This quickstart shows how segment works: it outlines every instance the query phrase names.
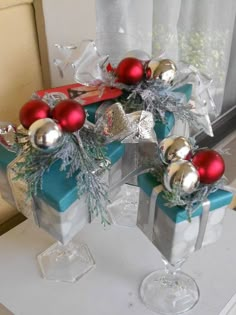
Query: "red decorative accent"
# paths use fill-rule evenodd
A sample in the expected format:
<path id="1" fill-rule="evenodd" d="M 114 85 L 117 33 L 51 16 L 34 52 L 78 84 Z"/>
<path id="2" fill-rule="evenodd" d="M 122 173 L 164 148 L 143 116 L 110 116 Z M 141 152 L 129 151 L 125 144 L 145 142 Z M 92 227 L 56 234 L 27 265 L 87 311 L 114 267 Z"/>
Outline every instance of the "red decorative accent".
<path id="1" fill-rule="evenodd" d="M 151 78 L 152 72 L 151 68 L 149 67 L 148 67 L 145 72 L 146 79 L 149 80 Z"/>
<path id="2" fill-rule="evenodd" d="M 199 173 L 200 181 L 202 183 L 207 184 L 211 184 L 215 182 L 221 178 L 224 173 L 225 169 L 225 165 L 223 159 L 219 153 L 213 150 L 207 149 L 203 149 L 201 150 L 200 150 L 196 153 L 195 154 L 192 159 L 192 163 L 197 169 Z"/>
<path id="3" fill-rule="evenodd" d="M 63 131 L 72 132 L 74 132 L 80 129 L 84 124 L 86 118 L 86 114 L 84 109 L 82 105 L 81 105 L 77 102 L 73 100 L 68 99 L 60 102 L 55 107 L 52 112 L 52 116 L 57 122 L 61 127 Z"/>
<path id="4" fill-rule="evenodd" d="M 69 98 L 70 99 L 72 98 L 68 92 L 73 90 L 74 91 L 81 95 L 80 96 L 74 99 L 77 101 L 82 105 L 84 106 L 103 101 L 116 98 L 122 95 L 122 91 L 120 89 L 108 87 L 105 87 L 101 96 L 101 90 L 99 90 L 99 87 L 90 87 L 82 85 L 78 83 L 74 83 L 76 84 L 72 84 L 58 87 L 46 90 L 43 90 L 36 92 L 39 97 L 42 97 L 46 95 L 44 94 L 57 93 L 63 93 L 65 97 Z M 82 100 L 82 104 L 81 104 L 81 100 Z"/>
<path id="5" fill-rule="evenodd" d="M 50 109 L 49 105 L 41 100 L 35 99 L 37 100 L 31 100 L 24 104 L 21 109 L 20 112 L 19 117 L 20 121 L 24 128 L 28 129 L 31 125 L 31 124 L 40 119 L 50 117 Z"/>
<path id="6" fill-rule="evenodd" d="M 118 64 L 116 71 L 116 75 L 119 83 L 120 82 L 129 85 L 134 85 L 138 83 L 143 79 L 144 75 L 144 68 L 143 63 L 139 60 L 135 58 L 131 57 L 128 57 L 124 59 Z"/>
<path id="7" fill-rule="evenodd" d="M 106 68 L 107 72 L 111 72 L 115 70 L 114 69 L 110 63 L 108 63 Z"/>
<path id="8" fill-rule="evenodd" d="M 193 153 L 190 151 L 186 157 L 185 160 L 187 160 L 191 162 L 192 156 L 193 158 Z"/>

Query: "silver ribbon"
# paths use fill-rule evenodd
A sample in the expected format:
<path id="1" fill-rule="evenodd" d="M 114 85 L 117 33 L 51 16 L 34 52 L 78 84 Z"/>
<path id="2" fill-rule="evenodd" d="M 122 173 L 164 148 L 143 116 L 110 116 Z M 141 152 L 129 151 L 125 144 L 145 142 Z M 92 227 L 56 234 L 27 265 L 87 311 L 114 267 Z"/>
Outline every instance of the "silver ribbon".
<path id="1" fill-rule="evenodd" d="M 202 213 L 200 217 L 199 228 L 199 230 L 195 246 L 195 250 L 199 250 L 202 246 L 206 230 L 209 214 L 210 206 L 210 202 L 209 200 L 205 200 L 202 205 L 203 211 L 202 209 Z"/>
<path id="2" fill-rule="evenodd" d="M 153 241 L 153 232 L 155 219 L 156 213 L 156 204 L 157 198 L 159 194 L 163 189 L 163 186 L 161 185 L 157 185 L 159 186 L 154 187 L 151 194 L 149 208 L 149 213 L 147 227 L 146 226 L 148 234 L 149 235 L 147 235 L 150 240 Z"/>
<path id="3" fill-rule="evenodd" d="M 154 187 L 151 194 L 149 206 L 149 213 L 147 226 L 145 228 L 147 237 L 152 241 L 153 241 L 153 230 L 155 221 L 156 213 L 156 204 L 157 198 L 159 194 L 163 189 L 163 185 L 159 185 L 155 187 Z M 203 210 L 200 216 L 199 229 L 197 239 L 195 245 L 195 250 L 199 250 L 202 246 L 205 234 L 208 221 L 210 206 L 210 202 L 209 200 L 205 200 L 202 205 Z"/>
<path id="4" fill-rule="evenodd" d="M 8 180 L 12 193 L 13 198 L 17 209 L 20 212 L 26 217 L 30 219 L 34 219 L 34 222 L 38 225 L 39 221 L 37 215 L 36 206 L 34 198 L 27 198 L 28 188 L 27 183 L 22 180 L 15 180 L 16 174 L 14 167 L 16 163 L 22 160 L 22 156 L 19 155 L 12 161 L 8 164 L 7 169 L 7 176 Z"/>
<path id="5" fill-rule="evenodd" d="M 16 127 L 10 123 L 6 122 L 0 122 L 0 144 L 4 146 L 7 150 L 14 152 L 15 152 L 14 146 L 16 142 L 16 134 L 15 136 L 16 131 Z"/>

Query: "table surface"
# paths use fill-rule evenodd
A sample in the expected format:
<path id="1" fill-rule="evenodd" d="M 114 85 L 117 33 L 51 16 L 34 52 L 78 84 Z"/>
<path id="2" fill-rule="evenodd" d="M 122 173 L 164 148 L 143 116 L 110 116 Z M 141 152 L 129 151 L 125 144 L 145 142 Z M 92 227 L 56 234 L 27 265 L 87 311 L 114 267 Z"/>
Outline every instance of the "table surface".
<path id="1" fill-rule="evenodd" d="M 36 260 L 36 255 L 51 245 L 54 241 L 47 233 L 41 230 L 29 221 L 26 221 L 0 237 L 0 302 L 16 315 L 134 315 L 153 315 L 154 313 L 146 308 L 142 303 L 139 297 L 139 287 L 142 280 L 147 274 L 163 266 L 159 252 L 143 234 L 138 228 L 128 228 L 113 226 L 104 231 L 101 225 L 96 222 L 87 226 L 79 233 L 80 239 L 87 243 L 96 261 L 96 269 L 90 272 L 74 284 L 50 281 L 42 279 Z M 223 235 L 217 243 L 210 245 L 191 255 L 182 269 L 196 280 L 200 289 L 200 300 L 193 310 L 189 311 L 187 315 L 218 315 L 236 291 L 236 213 L 229 209 L 225 218 Z"/>

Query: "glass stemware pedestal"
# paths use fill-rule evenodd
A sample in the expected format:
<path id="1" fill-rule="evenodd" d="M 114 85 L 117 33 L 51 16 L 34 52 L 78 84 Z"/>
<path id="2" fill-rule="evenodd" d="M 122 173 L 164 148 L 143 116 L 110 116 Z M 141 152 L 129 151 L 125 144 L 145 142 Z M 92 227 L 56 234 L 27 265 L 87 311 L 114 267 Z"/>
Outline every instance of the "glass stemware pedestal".
<path id="1" fill-rule="evenodd" d="M 136 186 L 125 184 L 121 186 L 121 190 L 119 192 L 116 197 L 116 199 L 112 204 L 108 206 L 108 211 L 111 217 L 112 223 L 119 226 L 128 227 L 136 227 L 137 215 L 138 210 L 139 194 L 139 188 Z"/>
<path id="2" fill-rule="evenodd" d="M 140 292 L 141 298 L 144 304 L 150 309 L 155 312 L 159 314 L 169 315 L 174 314 L 181 314 L 191 309 L 195 306 L 199 299 L 200 294 L 199 289 L 194 279 L 189 276 L 181 271 L 181 267 L 185 260 L 185 258 L 174 265 L 169 264 L 163 257 L 163 261 L 166 268 L 155 271 L 147 276 L 143 281 L 140 288 Z"/>
<path id="3" fill-rule="evenodd" d="M 75 282 L 91 270 L 95 268 L 95 262 L 86 244 L 82 243 L 75 238 L 67 244 L 65 245 L 59 242 L 55 243 L 46 250 L 37 256 L 37 259 L 44 279 L 51 280 L 67 282 Z"/>

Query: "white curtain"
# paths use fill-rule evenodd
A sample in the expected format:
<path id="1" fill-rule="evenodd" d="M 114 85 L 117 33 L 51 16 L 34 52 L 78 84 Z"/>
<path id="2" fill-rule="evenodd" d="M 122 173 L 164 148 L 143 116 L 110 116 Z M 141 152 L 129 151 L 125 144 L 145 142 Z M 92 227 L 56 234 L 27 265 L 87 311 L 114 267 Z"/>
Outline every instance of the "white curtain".
<path id="1" fill-rule="evenodd" d="M 236 0 L 190 0 L 96 0 L 96 35 L 98 48 L 102 53 L 109 54 L 113 62 L 116 63 L 122 58 L 127 51 L 134 49 L 140 49 L 145 51 L 154 57 L 161 55 L 172 59 L 178 64 L 179 61 L 183 61 L 193 65 L 213 79 L 212 91 L 217 109 L 217 115 L 225 111 L 236 103 L 236 28 L 235 24 Z"/>

